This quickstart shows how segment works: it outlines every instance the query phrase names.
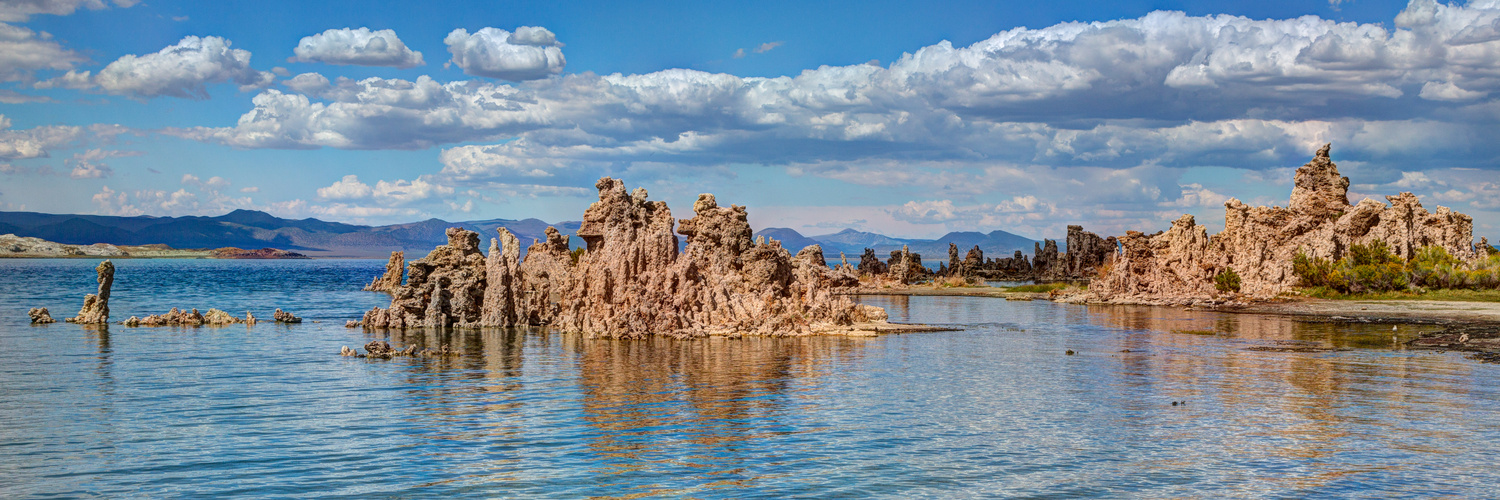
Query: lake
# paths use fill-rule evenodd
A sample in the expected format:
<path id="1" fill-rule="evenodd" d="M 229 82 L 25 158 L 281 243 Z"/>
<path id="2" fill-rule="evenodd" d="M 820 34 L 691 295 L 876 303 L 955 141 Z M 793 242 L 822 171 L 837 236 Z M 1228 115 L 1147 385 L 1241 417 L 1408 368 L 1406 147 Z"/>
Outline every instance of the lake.
<path id="1" fill-rule="evenodd" d="M 862 338 L 831 337 L 616 341 L 522 329 L 373 333 L 342 326 L 389 297 L 359 289 L 382 271 L 384 260 L 238 261 L 204 260 L 118 260 L 111 320 L 194 307 L 268 318 L 277 306 L 304 317 L 304 324 L 181 328 L 27 324 L 28 307 L 47 306 L 59 321 L 74 314 L 94 286 L 94 260 L 0 260 L 0 490 L 8 497 L 732 497 L 919 497 L 1490 496 L 1500 480 L 1500 368 L 1458 354 L 1405 350 L 1400 344 L 1432 326 L 1306 322 L 1278 316 L 1225 314 L 1158 307 L 1088 306 L 968 297 L 862 297 L 863 302 L 888 308 L 893 321 L 953 325 L 959 331 Z M 463 349 L 464 357 L 368 359 L 339 357 L 340 346 L 360 347 L 374 339 Z M 1337 348 L 1319 352 L 1275 352 L 1288 346 Z"/>

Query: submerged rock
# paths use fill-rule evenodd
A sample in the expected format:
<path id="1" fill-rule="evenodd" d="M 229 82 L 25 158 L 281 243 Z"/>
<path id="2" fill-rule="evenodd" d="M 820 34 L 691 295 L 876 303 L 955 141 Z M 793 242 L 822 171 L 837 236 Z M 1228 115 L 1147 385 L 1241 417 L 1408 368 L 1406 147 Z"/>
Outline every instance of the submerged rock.
<path id="1" fill-rule="evenodd" d="M 393 251 L 390 256 L 384 272 L 381 276 L 374 278 L 371 283 L 364 288 L 365 291 L 392 292 L 400 288 L 405 268 L 404 252 L 400 251 Z"/>
<path id="2" fill-rule="evenodd" d="M 282 323 L 293 324 L 302 322 L 302 318 L 296 316 L 289 312 L 284 311 L 278 308 L 273 312 L 273 319 L 275 322 Z"/>
<path id="3" fill-rule="evenodd" d="M 28 311 L 28 315 L 32 324 L 48 324 L 57 322 L 51 317 L 47 308 L 32 308 Z"/>
<path id="4" fill-rule="evenodd" d="M 347 346 L 342 346 L 340 354 L 345 357 L 376 358 L 387 359 L 400 356 L 411 357 L 438 357 L 461 356 L 463 352 L 452 349 L 446 344 L 437 349 L 429 348 L 418 351 L 415 345 L 410 345 L 400 350 L 393 349 L 387 341 L 372 341 L 364 346 L 367 353 L 361 353 Z"/>
<path id="5" fill-rule="evenodd" d="M 109 314 L 108 302 L 115 272 L 115 266 L 108 259 L 99 264 L 96 268 L 98 286 L 97 293 L 86 295 L 84 303 L 78 314 L 66 320 L 71 323 L 86 324 L 103 324 L 108 322 Z"/>
<path id="6" fill-rule="evenodd" d="M 1410 192 L 1386 197 L 1389 205 L 1368 198 L 1351 207 L 1347 198 L 1348 178 L 1340 176 L 1325 144 L 1313 160 L 1297 169 L 1289 207 L 1251 207 L 1234 198 L 1226 202 L 1225 231 L 1212 236 L 1188 214 L 1176 220 L 1168 231 L 1149 235 L 1131 231 L 1122 239 L 1109 272 L 1090 286 L 1088 300 L 1120 302 L 1187 303 L 1208 299 L 1215 295 L 1213 276 L 1226 269 L 1233 269 L 1241 278 L 1241 293 L 1252 298 L 1272 298 L 1299 285 L 1292 268 L 1297 252 L 1337 261 L 1353 244 L 1366 244 L 1378 239 L 1387 243 L 1399 258 L 1408 259 L 1424 246 L 1440 246 L 1462 261 L 1474 258 L 1471 217 L 1440 206 L 1430 214 Z"/>

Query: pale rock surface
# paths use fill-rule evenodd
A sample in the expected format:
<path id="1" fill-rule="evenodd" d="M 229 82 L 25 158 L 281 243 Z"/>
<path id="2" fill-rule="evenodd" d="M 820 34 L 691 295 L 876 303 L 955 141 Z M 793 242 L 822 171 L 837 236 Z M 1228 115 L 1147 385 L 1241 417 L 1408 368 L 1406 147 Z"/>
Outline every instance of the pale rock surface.
<path id="1" fill-rule="evenodd" d="M 859 283 L 851 268 L 833 270 L 824 263 L 821 247 L 811 246 L 793 256 L 777 242 L 754 242 L 744 206 L 720 207 L 712 195 L 701 195 L 694 205 L 695 217 L 677 222 L 664 202 L 650 201 L 644 188 L 628 193 L 622 181 L 605 177 L 596 184 L 600 198 L 586 210 L 578 235 L 588 248 L 575 259 L 566 237 L 549 227 L 546 241 L 535 241 L 521 261 L 517 239 L 503 228 L 491 243 L 489 257 L 467 251 L 470 232 L 450 229 L 450 242 L 412 265 L 407 284 L 394 294 L 391 308 L 368 311 L 363 322 L 366 327 L 550 325 L 563 331 L 604 337 L 635 338 L 661 334 L 688 337 L 716 334 L 798 335 L 848 327 L 857 322 L 884 322 L 884 310 L 858 306 L 837 291 Z M 457 291 L 478 284 L 475 320 L 433 321 L 434 316 L 467 314 L 456 299 L 444 306 L 441 297 L 464 295 Z M 678 234 L 687 238 L 685 253 L 679 254 Z M 433 281 L 439 273 L 450 280 Z"/>
<path id="2" fill-rule="evenodd" d="M 51 317 L 47 308 L 32 308 L 28 311 L 28 315 L 32 324 L 46 324 L 55 323 L 55 320 Z"/>
<path id="3" fill-rule="evenodd" d="M 477 233 L 456 227 L 447 229 L 447 244 L 438 246 L 424 258 L 409 263 L 406 284 L 394 291 L 390 308 L 374 308 L 365 314 L 361 324 L 373 328 L 397 328 L 430 326 L 443 327 L 455 325 L 477 326 L 480 321 L 487 272 L 485 255 L 479 250 L 479 238 Z"/>
<path id="4" fill-rule="evenodd" d="M 365 291 L 390 292 L 394 292 L 401 287 L 403 275 L 405 268 L 404 252 L 400 251 L 393 251 L 390 256 L 384 272 L 381 276 L 374 278 L 371 283 L 364 288 Z"/>
<path id="5" fill-rule="evenodd" d="M 108 302 L 115 272 L 115 266 L 108 259 L 99 264 L 96 268 L 98 286 L 97 293 L 86 295 L 84 303 L 78 314 L 66 320 L 71 323 L 86 324 L 102 324 L 108 322 L 109 314 Z"/>
<path id="6" fill-rule="evenodd" d="M 296 323 L 302 323 L 302 318 L 298 317 L 291 313 L 277 308 L 273 313 L 273 318 L 274 322 L 291 324 Z M 194 313 L 196 313 L 196 309 L 194 309 Z"/>
<path id="7" fill-rule="evenodd" d="M 1120 240 L 1122 249 L 1114 256 L 1110 273 L 1093 282 L 1086 298 L 1095 301 L 1151 303 L 1191 303 L 1212 299 L 1217 293 L 1212 278 L 1225 269 L 1232 269 L 1241 277 L 1241 294 L 1256 299 L 1272 298 L 1299 285 L 1291 267 L 1297 252 L 1336 261 L 1353 245 L 1383 240 L 1399 258 L 1408 259 L 1424 246 L 1440 246 L 1462 261 L 1475 258 L 1471 218 L 1441 206 L 1429 213 L 1410 192 L 1386 197 L 1389 205 L 1368 198 L 1351 207 L 1347 198 L 1348 178 L 1342 177 L 1329 157 L 1329 146 L 1322 147 L 1313 160 L 1297 169 L 1289 207 L 1251 207 L 1234 198 L 1226 202 L 1225 230 L 1211 237 L 1191 216 L 1183 215 L 1167 232 L 1148 235 L 1132 231 Z"/>

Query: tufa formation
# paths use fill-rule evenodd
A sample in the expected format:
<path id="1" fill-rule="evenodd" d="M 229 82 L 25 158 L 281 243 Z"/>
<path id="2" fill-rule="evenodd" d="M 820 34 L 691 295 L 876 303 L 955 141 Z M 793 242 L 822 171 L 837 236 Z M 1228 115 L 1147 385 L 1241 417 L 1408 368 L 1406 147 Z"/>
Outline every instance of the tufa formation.
<path id="1" fill-rule="evenodd" d="M 103 324 L 108 322 L 109 312 L 108 302 L 114 277 L 115 268 L 111 261 L 105 260 L 96 267 L 98 287 L 97 293 L 86 295 L 84 303 L 76 317 L 68 318 L 66 322 L 81 324 Z"/>
<path id="2" fill-rule="evenodd" d="M 1297 170 L 1289 207 L 1251 207 L 1234 198 L 1226 202 L 1225 231 L 1212 236 L 1189 215 L 1183 215 L 1166 231 L 1148 235 L 1133 230 L 1119 240 L 1120 248 L 1109 271 L 1091 284 L 1086 301 L 1187 304 L 1211 299 L 1216 293 L 1213 276 L 1229 268 L 1241 276 L 1241 293 L 1255 299 L 1273 298 L 1298 284 L 1292 265 L 1297 252 L 1337 261 L 1353 244 L 1365 244 L 1377 239 L 1386 242 L 1399 257 L 1409 260 L 1422 246 L 1440 246 L 1459 259 L 1468 260 L 1476 256 L 1472 243 L 1472 218 L 1440 206 L 1430 214 L 1410 192 L 1386 197 L 1389 205 L 1368 198 L 1352 206 L 1347 198 L 1348 178 L 1341 176 L 1329 156 L 1328 144 L 1318 150 L 1314 159 Z"/>
<path id="3" fill-rule="evenodd" d="M 364 288 L 364 291 L 393 292 L 401 287 L 403 274 L 405 267 L 404 251 L 393 251 L 386 266 L 384 274 L 373 279 L 371 283 Z"/>
<path id="4" fill-rule="evenodd" d="M 369 310 L 361 323 L 368 328 L 549 325 L 564 331 L 616 338 L 639 338 L 656 334 L 690 337 L 710 335 L 788 335 L 861 332 L 860 323 L 885 322 L 883 309 L 857 305 L 838 292 L 858 285 L 848 267 L 832 270 L 824 262 L 821 248 L 813 245 L 793 255 L 776 241 L 754 241 L 744 206 L 720 207 L 711 194 L 699 195 L 692 219 L 675 220 L 664 202 L 648 200 L 644 188 L 628 192 L 621 181 L 606 177 L 598 181 L 599 200 L 586 209 L 578 235 L 587 247 L 580 255 L 569 251 L 568 238 L 549 228 L 546 241 L 534 241 L 522 261 L 518 239 L 502 227 L 487 256 L 478 250 L 478 234 L 459 228 L 448 229 L 448 243 L 410 265 L 406 284 L 395 291 L 390 307 Z M 685 250 L 679 254 L 679 235 L 686 238 Z"/>

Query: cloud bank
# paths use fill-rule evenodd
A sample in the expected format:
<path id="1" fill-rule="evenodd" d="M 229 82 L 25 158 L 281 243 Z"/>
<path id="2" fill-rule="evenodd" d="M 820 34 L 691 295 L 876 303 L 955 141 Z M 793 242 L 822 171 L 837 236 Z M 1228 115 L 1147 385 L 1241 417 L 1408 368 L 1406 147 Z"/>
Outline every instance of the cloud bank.
<path id="1" fill-rule="evenodd" d="M 288 62 L 317 62 L 340 65 L 385 66 L 406 69 L 425 64 L 421 52 L 411 50 L 389 29 L 373 31 L 365 27 L 355 29 L 330 29 L 318 34 L 302 38 L 294 50 L 295 56 Z"/>

